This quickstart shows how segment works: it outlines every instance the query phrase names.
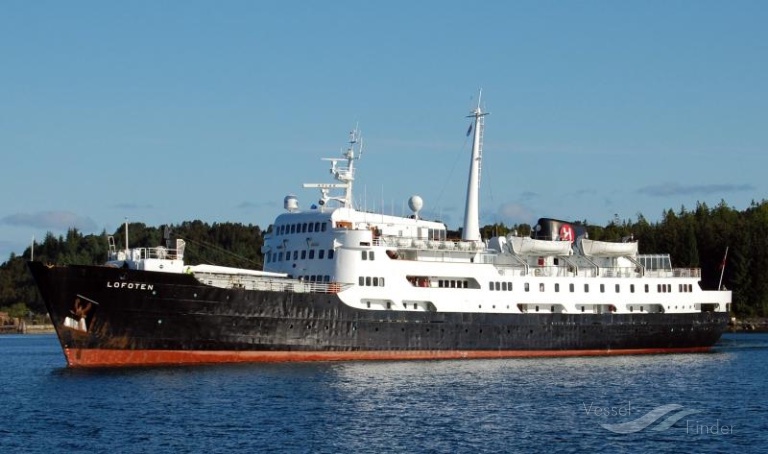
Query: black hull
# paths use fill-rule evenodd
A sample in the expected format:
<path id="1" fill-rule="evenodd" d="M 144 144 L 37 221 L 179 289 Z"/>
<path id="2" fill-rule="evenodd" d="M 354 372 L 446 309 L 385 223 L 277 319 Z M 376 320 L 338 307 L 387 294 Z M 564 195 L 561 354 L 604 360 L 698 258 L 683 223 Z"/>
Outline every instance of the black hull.
<path id="1" fill-rule="evenodd" d="M 73 366 L 147 364 L 235 361 L 269 361 L 325 359 L 383 359 L 534 356 L 673 352 L 678 351 L 705 351 L 718 341 L 727 324 L 729 314 L 718 312 L 679 314 L 520 314 L 450 313 L 358 310 L 343 304 L 336 294 L 276 292 L 218 288 L 201 284 L 192 275 L 137 271 L 97 266 L 48 266 L 31 261 L 30 267 L 51 317 L 69 364 Z"/>

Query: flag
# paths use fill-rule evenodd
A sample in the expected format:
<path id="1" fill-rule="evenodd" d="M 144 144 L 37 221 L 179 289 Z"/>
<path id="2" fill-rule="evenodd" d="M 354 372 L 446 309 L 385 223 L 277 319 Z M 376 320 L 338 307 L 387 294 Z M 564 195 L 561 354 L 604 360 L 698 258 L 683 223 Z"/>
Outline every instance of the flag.
<path id="1" fill-rule="evenodd" d="M 469 126 L 469 127 L 466 133 L 466 136 L 469 136 L 472 131 L 473 126 L 471 122 Z"/>

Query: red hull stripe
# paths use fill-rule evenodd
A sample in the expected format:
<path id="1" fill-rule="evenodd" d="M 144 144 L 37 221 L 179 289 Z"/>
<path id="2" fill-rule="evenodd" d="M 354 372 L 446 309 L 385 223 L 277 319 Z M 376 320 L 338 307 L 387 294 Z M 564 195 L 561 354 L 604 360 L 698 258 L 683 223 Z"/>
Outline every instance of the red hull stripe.
<path id="1" fill-rule="evenodd" d="M 499 351 L 477 350 L 450 351 L 251 351 L 139 350 L 82 349 L 66 348 L 64 351 L 69 367 L 102 367 L 205 364 L 227 363 L 290 362 L 325 361 L 422 360 L 445 359 L 485 359 L 508 358 L 593 356 L 686 353 L 700 353 L 709 351 L 711 347 L 690 347 L 686 348 L 664 348 L 601 350 L 507 350 Z"/>

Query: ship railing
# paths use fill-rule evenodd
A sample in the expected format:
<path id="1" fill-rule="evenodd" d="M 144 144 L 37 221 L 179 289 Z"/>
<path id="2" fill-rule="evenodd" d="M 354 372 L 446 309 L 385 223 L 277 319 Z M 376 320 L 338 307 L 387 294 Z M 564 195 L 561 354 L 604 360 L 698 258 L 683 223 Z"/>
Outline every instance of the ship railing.
<path id="1" fill-rule="evenodd" d="M 352 284 L 333 282 L 312 282 L 289 278 L 278 278 L 272 277 L 235 274 L 196 272 L 194 276 L 202 283 L 216 287 L 223 288 L 299 293 L 338 293 L 352 286 Z"/>
<path id="2" fill-rule="evenodd" d="M 383 235 L 373 239 L 373 246 L 395 247 L 399 249 L 430 250 L 455 251 L 481 251 L 485 249 L 485 245 L 481 242 L 463 241 L 449 240 L 427 239 L 389 235 Z"/>
<path id="3" fill-rule="evenodd" d="M 109 253 L 109 260 L 124 260 L 126 259 L 136 261 L 140 260 L 153 259 L 175 260 L 183 258 L 183 253 L 178 250 L 160 246 L 158 247 L 131 248 L 127 257 L 124 250 L 114 251 Z"/>
<path id="4" fill-rule="evenodd" d="M 677 278 L 701 278 L 701 268 L 674 268 L 671 269 L 646 270 L 646 275 L 652 277 Z"/>

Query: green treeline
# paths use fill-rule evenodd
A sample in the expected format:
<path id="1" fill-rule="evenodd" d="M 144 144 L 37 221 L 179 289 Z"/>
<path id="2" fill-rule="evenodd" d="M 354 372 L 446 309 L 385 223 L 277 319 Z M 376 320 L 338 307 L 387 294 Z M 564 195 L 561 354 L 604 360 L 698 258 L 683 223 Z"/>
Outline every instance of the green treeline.
<path id="1" fill-rule="evenodd" d="M 589 239 L 615 241 L 630 236 L 638 240 L 641 254 L 670 253 L 675 268 L 702 268 L 702 286 L 707 289 L 717 288 L 726 246 L 729 250 L 723 277 L 723 285 L 733 290 L 733 309 L 738 316 L 768 316 L 768 202 L 762 200 L 740 212 L 722 202 L 712 209 L 702 202 L 692 212 L 682 207 L 679 212 L 665 211 L 660 221 L 651 224 L 641 215 L 634 221 L 614 221 L 603 227 L 587 225 Z M 190 221 L 178 225 L 151 227 L 138 223 L 129 224 L 129 246 L 134 247 L 152 247 L 165 244 L 165 231 L 170 230 L 172 239 L 181 238 L 186 241 L 185 262 L 195 264 L 205 263 L 259 269 L 262 265 L 261 248 L 265 232 L 257 226 L 234 223 L 215 223 L 211 225 L 200 221 Z M 86 236 L 73 228 L 64 236 L 47 235 L 43 241 L 35 245 L 34 260 L 60 264 L 102 264 L 106 259 L 108 250 L 107 233 Z M 12 308 L 16 311 L 25 306 L 34 313 L 41 313 L 45 310 L 26 265 L 32 251 L 28 248 L 21 256 L 12 255 L 0 268 L 0 308 Z M 515 230 L 521 235 L 529 235 L 531 226 L 524 224 L 509 226 L 494 224 L 481 228 L 483 239 Z M 125 244 L 125 229 L 121 226 L 113 235 L 118 250 Z"/>

